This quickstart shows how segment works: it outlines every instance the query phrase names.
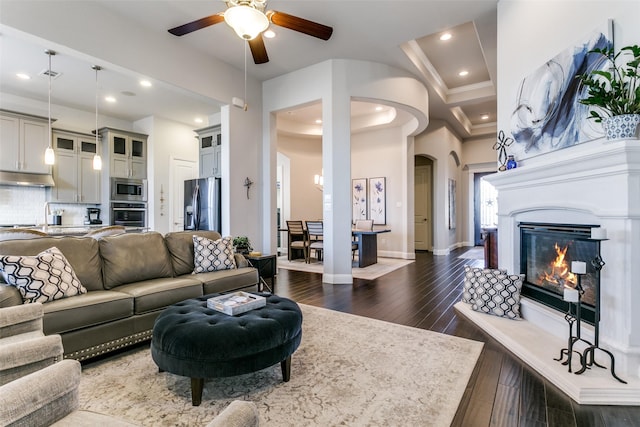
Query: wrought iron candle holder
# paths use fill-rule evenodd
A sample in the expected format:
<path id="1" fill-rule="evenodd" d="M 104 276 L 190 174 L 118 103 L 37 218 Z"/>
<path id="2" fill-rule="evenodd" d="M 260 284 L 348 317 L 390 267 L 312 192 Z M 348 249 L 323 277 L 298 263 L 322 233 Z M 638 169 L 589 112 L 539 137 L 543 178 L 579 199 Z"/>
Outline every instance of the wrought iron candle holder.
<path id="1" fill-rule="evenodd" d="M 553 360 L 560 361 L 564 365 L 568 365 L 568 371 L 572 372 L 571 362 L 573 353 L 579 355 L 581 368 L 574 373 L 581 374 L 595 365 L 595 366 L 606 369 L 606 366 L 601 365 L 596 362 L 595 357 L 596 349 L 602 352 L 610 357 L 611 363 L 610 371 L 612 376 L 621 383 L 627 384 L 627 382 L 618 377 L 615 372 L 615 358 L 613 353 L 599 346 L 599 324 L 601 311 L 600 302 L 600 284 L 598 280 L 595 290 L 595 309 L 594 332 L 594 339 L 593 343 L 581 337 L 581 301 L 584 290 L 581 284 L 581 278 L 586 272 L 586 263 L 578 261 L 572 263 L 572 273 L 576 274 L 577 280 L 576 289 L 578 292 L 577 298 L 565 298 L 569 303 L 568 311 L 565 317 L 569 327 L 569 335 L 567 347 L 561 350 L 560 357 Z M 599 254 L 589 262 L 595 271 L 600 272 L 605 263 Z M 580 341 L 588 345 L 582 352 L 574 350 L 574 345 Z M 607 239 L 593 239 L 598 241 L 598 247 L 601 241 Z M 576 327 L 576 335 L 573 334 L 574 323 Z M 574 316 L 572 306 L 576 305 Z"/>

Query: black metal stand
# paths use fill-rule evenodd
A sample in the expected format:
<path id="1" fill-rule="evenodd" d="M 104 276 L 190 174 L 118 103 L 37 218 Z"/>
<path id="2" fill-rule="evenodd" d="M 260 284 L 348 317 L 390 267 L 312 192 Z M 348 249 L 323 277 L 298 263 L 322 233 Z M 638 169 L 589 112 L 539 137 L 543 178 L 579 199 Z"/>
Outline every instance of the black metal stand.
<path id="1" fill-rule="evenodd" d="M 609 351 L 600 347 L 599 344 L 599 332 L 600 310 L 600 285 L 598 281 L 595 291 L 595 300 L 596 304 L 594 328 L 594 343 L 585 349 L 581 357 L 582 367 L 580 370 L 576 371 L 576 374 L 581 374 L 594 365 L 606 369 L 606 367 L 599 364 L 595 361 L 595 351 L 599 350 L 609 356 L 611 361 L 611 368 L 610 368 L 612 376 L 621 383 L 627 384 L 627 382 L 618 377 L 615 372 L 615 359 L 613 354 Z M 599 272 L 605 264 L 605 263 L 599 255 L 591 261 L 591 265 Z"/>
<path id="2" fill-rule="evenodd" d="M 565 318 L 569 326 L 569 331 L 567 348 L 561 349 L 559 358 L 554 358 L 554 360 L 559 361 L 564 365 L 568 365 L 568 372 L 572 372 L 572 365 L 571 365 L 573 353 L 577 354 L 580 358 L 580 363 L 583 368 L 585 366 L 583 353 L 573 349 L 574 345 L 580 340 L 590 346 L 594 345 L 581 337 L 581 300 L 585 290 L 582 288 L 580 275 L 577 275 L 578 279 L 576 289 L 578 292 L 578 299 L 577 303 L 569 302 L 569 306 Z M 572 308 L 575 303 L 576 307 L 575 317 L 572 312 Z M 573 335 L 573 329 L 574 323 L 576 326 L 576 335 Z"/>
<path id="3" fill-rule="evenodd" d="M 578 290 L 578 299 L 577 303 L 570 302 L 568 311 L 565 318 L 569 326 L 569 335 L 567 347 L 561 350 L 559 358 L 554 358 L 554 360 L 559 361 L 564 365 L 568 365 L 568 371 L 572 372 L 571 362 L 573 353 L 576 353 L 580 358 L 581 368 L 574 374 L 581 374 L 594 365 L 598 367 L 606 369 L 606 367 L 595 362 L 595 351 L 599 350 L 608 355 L 611 360 L 611 366 L 610 370 L 613 377 L 621 383 L 627 384 L 627 382 L 618 377 L 615 372 L 615 359 L 613 354 L 609 351 L 600 347 L 599 342 L 600 300 L 600 283 L 598 282 L 595 288 L 595 311 L 594 334 L 594 342 L 592 343 L 586 340 L 581 337 L 581 302 L 584 291 L 581 284 L 581 274 L 577 274 L 577 281 L 576 290 Z M 605 264 L 605 263 L 599 255 L 591 261 L 591 266 L 599 272 Z M 574 350 L 574 346 L 579 340 L 589 345 L 581 352 Z M 572 306 L 576 304 L 576 315 L 572 315 Z M 576 325 L 576 336 L 573 335 L 573 328 L 574 322 Z"/>

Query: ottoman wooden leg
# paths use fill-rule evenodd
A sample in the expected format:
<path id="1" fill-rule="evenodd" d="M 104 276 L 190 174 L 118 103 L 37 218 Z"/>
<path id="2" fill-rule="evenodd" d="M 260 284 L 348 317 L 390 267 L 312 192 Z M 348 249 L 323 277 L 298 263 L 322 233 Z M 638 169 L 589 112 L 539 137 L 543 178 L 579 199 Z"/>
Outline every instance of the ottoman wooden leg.
<path id="1" fill-rule="evenodd" d="M 204 381 L 204 378 L 191 378 L 192 405 L 193 406 L 198 406 L 201 404 Z"/>
<path id="2" fill-rule="evenodd" d="M 291 362 L 291 355 L 281 362 L 281 368 L 283 379 L 284 382 L 288 382 L 290 380 Z"/>

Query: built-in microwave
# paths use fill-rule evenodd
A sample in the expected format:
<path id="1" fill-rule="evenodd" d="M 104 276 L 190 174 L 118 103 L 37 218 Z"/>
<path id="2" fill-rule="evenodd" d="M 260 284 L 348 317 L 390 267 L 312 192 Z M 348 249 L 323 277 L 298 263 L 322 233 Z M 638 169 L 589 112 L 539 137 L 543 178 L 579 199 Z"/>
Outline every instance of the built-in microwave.
<path id="1" fill-rule="evenodd" d="M 111 200 L 116 201 L 134 201 L 143 202 L 147 201 L 147 189 L 146 180 L 119 178 L 111 178 Z"/>

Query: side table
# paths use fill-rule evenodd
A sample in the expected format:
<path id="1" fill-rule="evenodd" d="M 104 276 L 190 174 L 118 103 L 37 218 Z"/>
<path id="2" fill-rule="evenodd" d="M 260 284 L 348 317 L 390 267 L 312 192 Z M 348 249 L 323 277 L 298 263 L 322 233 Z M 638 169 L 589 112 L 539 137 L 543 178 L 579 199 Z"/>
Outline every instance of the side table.
<path id="1" fill-rule="evenodd" d="M 275 293 L 275 277 L 277 273 L 277 255 L 269 255 L 251 256 L 245 253 L 244 257 L 248 260 L 251 265 L 257 269 L 260 277 L 260 282 L 259 291 L 263 291 L 265 285 L 271 293 Z M 266 279 L 270 279 L 271 286 L 267 285 Z"/>

